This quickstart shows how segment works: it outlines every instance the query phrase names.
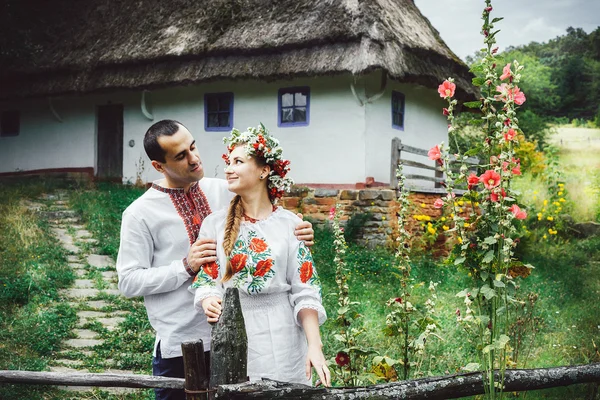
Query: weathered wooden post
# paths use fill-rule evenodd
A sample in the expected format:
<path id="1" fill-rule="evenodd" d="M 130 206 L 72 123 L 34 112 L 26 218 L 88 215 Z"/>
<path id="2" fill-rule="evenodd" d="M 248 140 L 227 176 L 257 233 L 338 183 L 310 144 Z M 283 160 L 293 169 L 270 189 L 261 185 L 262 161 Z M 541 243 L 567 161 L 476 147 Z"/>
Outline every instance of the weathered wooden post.
<path id="1" fill-rule="evenodd" d="M 397 137 L 392 138 L 391 160 L 390 183 L 391 188 L 395 190 L 398 189 L 398 180 L 396 175 L 399 162 L 400 162 L 402 145 L 401 140 Z"/>
<path id="2" fill-rule="evenodd" d="M 213 389 L 220 385 L 240 383 L 247 381 L 247 355 L 248 347 L 247 334 L 245 328 L 244 318 L 242 312 L 238 289 L 234 288 L 227 288 L 222 303 L 222 314 L 212 330 L 210 381 L 210 388 Z"/>
<path id="3" fill-rule="evenodd" d="M 206 367 L 203 342 L 201 339 L 196 341 L 182 342 L 182 348 L 184 367 L 186 400 L 204 400 L 208 399 L 207 392 L 209 376 Z"/>

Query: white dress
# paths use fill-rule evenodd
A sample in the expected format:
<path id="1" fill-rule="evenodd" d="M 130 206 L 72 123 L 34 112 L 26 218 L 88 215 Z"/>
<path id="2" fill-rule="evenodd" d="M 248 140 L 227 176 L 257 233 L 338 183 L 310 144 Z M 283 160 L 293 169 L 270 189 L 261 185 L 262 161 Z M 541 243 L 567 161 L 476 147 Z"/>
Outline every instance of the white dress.
<path id="1" fill-rule="evenodd" d="M 295 215 L 279 206 L 267 219 L 255 222 L 242 221 L 239 234 L 231 254 L 231 260 L 235 275 L 228 281 L 222 284 L 221 279 L 225 270 L 226 258 L 222 247 L 227 210 L 213 213 L 204 220 L 198 238 L 217 238 L 217 263 L 203 265 L 189 290 L 195 290 L 194 304 L 197 310 L 202 313 L 202 300 L 211 296 L 222 297 L 225 287 L 238 287 L 248 338 L 248 375 L 251 381 L 266 378 L 287 382 L 311 384 L 311 380 L 306 378 L 305 369 L 307 350 L 306 338 L 298 318 L 299 310 L 306 308 L 317 310 L 320 325 L 326 320 L 326 313 L 321 303 L 321 287 L 309 249 L 294 236 L 294 229 L 302 221 Z"/>

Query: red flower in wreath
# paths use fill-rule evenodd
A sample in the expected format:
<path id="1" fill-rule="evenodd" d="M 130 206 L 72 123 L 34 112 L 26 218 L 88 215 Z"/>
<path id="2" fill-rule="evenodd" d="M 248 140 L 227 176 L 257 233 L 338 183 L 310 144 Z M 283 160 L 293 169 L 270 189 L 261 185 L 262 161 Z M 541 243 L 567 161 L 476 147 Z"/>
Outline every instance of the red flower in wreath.
<path id="1" fill-rule="evenodd" d="M 262 239 L 258 238 L 253 238 L 250 243 L 250 246 L 249 246 L 251 250 L 257 253 L 261 253 L 265 251 L 268 247 L 266 243 Z"/>
<path id="2" fill-rule="evenodd" d="M 302 264 L 302 265 L 300 269 L 300 278 L 303 284 L 304 283 L 305 283 L 312 277 L 313 273 L 313 267 L 312 262 L 308 261 L 307 261 Z"/>
<path id="3" fill-rule="evenodd" d="M 273 265 L 273 261 L 272 259 L 268 259 L 266 260 L 262 260 L 257 263 L 257 265 L 256 269 L 254 273 L 254 276 L 258 276 L 262 277 L 268 272 L 269 272 Z"/>
<path id="4" fill-rule="evenodd" d="M 232 256 L 230 260 L 232 269 L 233 269 L 233 273 L 237 273 L 245 267 L 247 260 L 247 256 L 248 255 L 239 253 Z"/>
<path id="5" fill-rule="evenodd" d="M 213 279 L 217 279 L 218 275 L 218 266 L 215 261 L 207 264 L 206 263 L 203 267 L 203 271 L 209 276 Z"/>
<path id="6" fill-rule="evenodd" d="M 337 365 L 341 367 L 343 367 L 349 364 L 350 360 L 349 356 L 347 353 L 343 352 L 338 352 L 335 359 Z"/>

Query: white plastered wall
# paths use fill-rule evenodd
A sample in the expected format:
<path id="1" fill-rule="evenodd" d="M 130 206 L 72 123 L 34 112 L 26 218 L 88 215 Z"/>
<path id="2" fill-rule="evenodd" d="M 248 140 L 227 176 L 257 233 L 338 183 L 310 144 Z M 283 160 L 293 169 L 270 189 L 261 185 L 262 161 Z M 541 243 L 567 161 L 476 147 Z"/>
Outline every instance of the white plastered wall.
<path id="1" fill-rule="evenodd" d="M 224 164 L 220 156 L 225 150 L 222 139 L 228 132 L 207 132 L 204 128 L 204 93 L 234 92 L 234 126 L 241 130 L 262 122 L 279 138 L 284 149 L 284 156 L 292 161 L 292 176 L 297 183 L 352 184 L 364 181 L 367 176 L 374 176 L 376 181 L 389 182 L 391 139 L 396 136 L 409 145 L 427 149 L 447 138 L 445 118 L 440 114 L 443 103 L 434 90 L 412 85 L 403 85 L 390 80 L 382 97 L 361 107 L 349 87 L 353 81 L 359 97 L 371 96 L 379 90 L 380 73 L 373 73 L 355 80 L 351 75 L 268 82 L 250 81 L 220 82 L 155 90 L 147 94 L 147 105 L 154 118 L 150 120 L 141 113 L 141 91 L 134 91 L 95 95 L 65 97 L 53 100 L 54 107 L 64 122 L 59 122 L 51 112 L 47 99 L 0 103 L 0 110 L 15 109 L 21 110 L 21 128 L 19 136 L 0 138 L 0 173 L 44 169 L 97 167 L 96 106 L 111 103 L 124 105 L 123 181 L 134 182 L 138 176 L 144 181 L 151 181 L 162 177 L 152 167 L 143 150 L 143 135 L 151 124 L 162 119 L 175 119 L 185 124 L 196 138 L 207 177 L 223 177 Z M 310 122 L 307 127 L 277 127 L 277 97 L 279 89 L 293 86 L 310 86 Z M 403 92 L 406 100 L 404 131 L 393 129 L 391 125 L 391 90 Z"/>
<path id="2" fill-rule="evenodd" d="M 394 137 L 399 137 L 403 144 L 427 150 L 441 142 L 448 142 L 446 117 L 441 114 L 444 103 L 435 90 L 417 85 L 403 84 L 389 79 L 384 94 L 379 99 L 366 105 L 366 125 L 368 133 L 368 139 L 366 143 L 366 175 L 374 177 L 376 181 L 390 183 L 391 155 L 391 142 Z M 404 130 L 392 128 L 391 104 L 392 90 L 403 93 L 405 97 Z M 367 93 L 373 94 L 379 87 L 379 81 L 372 77 L 369 83 Z M 405 153 L 401 157 L 425 163 L 434 163 L 425 158 Z M 424 174 L 433 176 L 433 171 L 417 170 L 410 168 L 406 168 L 404 173 L 413 173 Z M 427 183 L 420 181 L 419 186 L 433 186 L 433 182 Z"/>

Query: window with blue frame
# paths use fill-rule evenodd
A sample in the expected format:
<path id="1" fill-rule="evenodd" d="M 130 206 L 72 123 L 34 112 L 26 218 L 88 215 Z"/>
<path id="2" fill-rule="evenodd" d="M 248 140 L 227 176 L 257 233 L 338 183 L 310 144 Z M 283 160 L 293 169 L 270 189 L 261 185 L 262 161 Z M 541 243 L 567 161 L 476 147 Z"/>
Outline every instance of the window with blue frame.
<path id="1" fill-rule="evenodd" d="M 232 129 L 233 125 L 233 93 L 207 93 L 204 100 L 205 116 L 205 131 L 227 131 Z"/>
<path id="2" fill-rule="evenodd" d="M 295 87 L 293 88 L 283 88 L 279 90 L 278 97 L 278 107 L 279 111 L 278 122 L 278 126 L 282 127 L 291 126 L 305 126 L 309 125 L 310 115 L 310 91 L 309 87 Z"/>
<path id="3" fill-rule="evenodd" d="M 392 99 L 391 103 L 392 113 L 392 128 L 403 130 L 404 128 L 405 99 L 405 95 L 399 92 L 392 91 Z"/>
<path id="4" fill-rule="evenodd" d="M 20 131 L 20 112 L 17 110 L 9 110 L 1 113 L 0 116 L 0 137 L 18 136 Z"/>

